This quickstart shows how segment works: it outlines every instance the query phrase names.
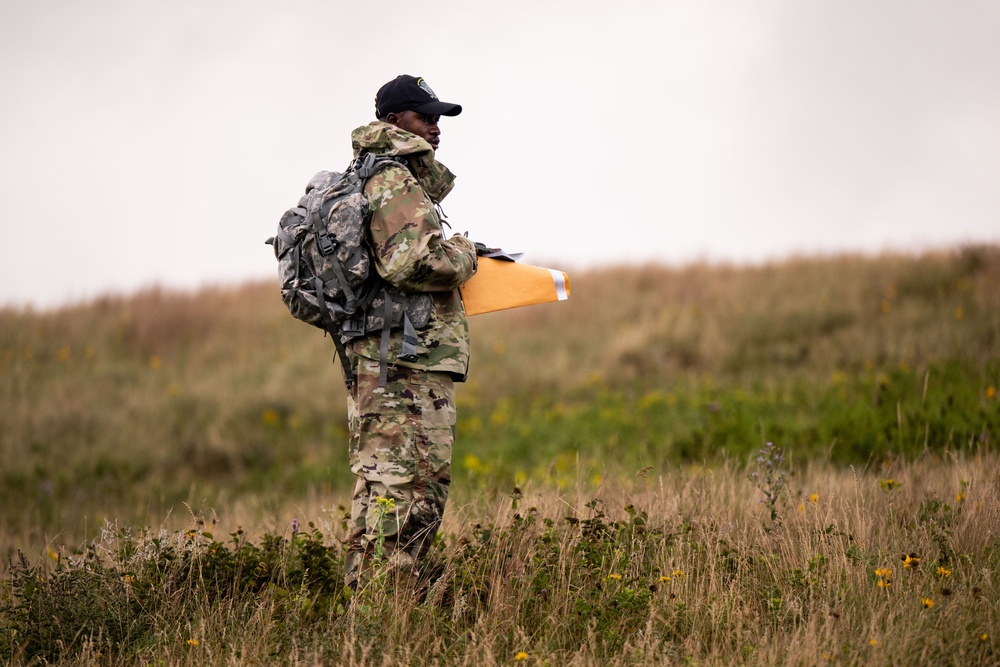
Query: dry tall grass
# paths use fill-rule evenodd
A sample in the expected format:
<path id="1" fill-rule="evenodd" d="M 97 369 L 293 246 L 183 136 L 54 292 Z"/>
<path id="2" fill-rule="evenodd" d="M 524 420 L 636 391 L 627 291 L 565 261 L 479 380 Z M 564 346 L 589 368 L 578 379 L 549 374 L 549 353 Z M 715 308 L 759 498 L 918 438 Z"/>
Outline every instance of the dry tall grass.
<path id="1" fill-rule="evenodd" d="M 510 497 L 477 498 L 452 509 L 445 524 L 446 543 L 435 558 L 440 575 L 420 597 L 406 586 L 376 579 L 360 591 L 350 606 L 319 607 L 322 600 L 306 590 L 274 588 L 260 594 L 211 597 L 208 573 L 215 546 L 178 538 L 191 551 L 193 577 L 161 605 L 150 605 L 151 636 L 119 655 L 99 637 L 50 656 L 56 664 L 79 664 L 101 653 L 113 665 L 136 661 L 174 664 L 411 665 L 599 665 L 692 664 L 721 665 L 914 664 L 995 665 L 997 630 L 1000 625 L 997 531 L 1000 521 L 1000 460 L 995 455 L 942 458 L 930 455 L 912 463 L 887 462 L 875 470 L 834 469 L 813 463 L 790 477 L 776 504 L 776 521 L 740 465 L 644 472 L 592 491 L 583 484 L 561 492 L 529 482 L 514 506 Z M 303 510 L 336 544 L 342 533 L 329 512 L 315 506 Z M 113 554 L 121 540 L 108 531 L 101 547 Z M 104 584 L 121 588 L 121 573 Z M 218 532 L 235 528 L 224 521 L 212 528 Z M 140 587 L 143 574 L 136 573 L 129 586 Z"/>
<path id="2" fill-rule="evenodd" d="M 93 659 L 189 664 L 312 663 L 490 665 L 523 659 L 527 664 L 927 664 L 993 664 L 998 611 L 997 431 L 1000 426 L 1000 247 L 975 247 L 931 254 L 798 259 L 756 267 L 711 266 L 615 268 L 574 275 L 570 302 L 474 317 L 472 381 L 459 389 L 460 415 L 453 498 L 445 522 L 440 579 L 423 604 L 394 589 L 373 585 L 349 611 L 324 606 L 308 587 L 210 601 L 199 587 L 150 600 L 142 645 L 115 648 L 96 637 L 64 647 L 63 665 Z M 242 530 L 250 540 L 288 532 L 292 518 L 317 522 L 335 564 L 340 510 L 349 493 L 343 389 L 332 346 L 318 331 L 292 321 L 269 283 L 190 294 L 153 290 L 48 312 L 0 310 L 0 554 L 68 557 L 75 548 L 100 536 L 103 526 L 183 528 L 189 507 L 218 517 L 217 535 Z M 789 484 L 765 504 L 745 476 L 745 453 L 760 446 L 766 419 L 769 430 L 788 435 Z M 854 430 L 867 434 L 852 444 L 853 467 L 829 462 Z M 94 583 L 100 601 L 122 594 L 122 576 Z M 197 543 L 192 563 L 209 563 L 208 543 Z M 516 483 L 525 491 L 515 511 L 508 494 Z"/>
<path id="3" fill-rule="evenodd" d="M 558 495 L 547 489 L 528 489 L 517 510 L 495 502 L 490 516 L 454 516 L 448 533 L 469 536 L 475 523 L 491 520 L 506 543 L 493 547 L 482 580 L 490 584 L 471 629 L 457 651 L 446 637 L 428 654 L 419 637 L 437 636 L 431 623 L 417 621 L 389 641 L 403 650 L 381 652 L 358 663 L 387 665 L 404 656 L 418 664 L 505 665 L 519 652 L 528 653 L 527 664 L 570 665 L 702 664 L 805 665 L 832 664 L 991 664 L 1000 614 L 997 584 L 1000 468 L 996 457 L 950 460 L 931 458 L 910 464 L 887 464 L 874 472 L 811 465 L 790 481 L 775 525 L 742 470 L 729 464 L 711 470 L 679 469 L 660 474 L 647 470 L 626 483 L 598 489 L 599 505 L 583 490 Z M 365 645 L 364 609 L 337 620 L 350 646 Z M 468 567 L 469 551 L 453 543 L 442 583 Z M 412 598 L 391 598 L 395 619 L 413 615 Z M 563 529 L 569 516 L 601 530 Z M 880 588 L 876 570 L 891 570 L 889 587 Z M 588 555 L 596 555 L 590 577 L 579 575 Z M 634 601 L 648 591 L 648 607 Z M 539 576 L 549 563 L 549 577 Z"/>
<path id="4" fill-rule="evenodd" d="M 922 385 L 913 391 L 952 402 L 951 413 L 971 416 L 955 446 L 978 427 L 976 410 L 994 420 L 998 401 L 981 398 L 1000 383 L 1000 248 L 973 247 L 918 256 L 897 255 L 798 259 L 756 267 L 708 266 L 615 268 L 574 275 L 570 302 L 473 317 L 473 358 L 470 382 L 459 388 L 460 414 L 459 473 L 466 453 L 528 471 L 576 451 L 613 461 L 614 453 L 643 450 L 650 462 L 702 456 L 733 444 L 711 443 L 712 431 L 697 433 L 701 443 L 688 453 L 677 443 L 691 437 L 671 430 L 705 420 L 703 403 L 715 410 L 714 387 L 725 386 L 735 401 L 754 392 L 762 398 L 752 409 L 785 402 L 800 412 L 779 418 L 794 426 L 821 410 L 801 387 L 832 388 L 840 378 L 870 374 L 873 383 L 903 367 Z M 59 535 L 71 542 L 109 517 L 154 523 L 183 500 L 193 505 L 239 501 L 266 504 L 275 491 L 296 498 L 343 489 L 350 482 L 342 464 L 346 427 L 340 370 L 332 365 L 333 347 L 318 331 L 290 319 L 271 282 L 230 289 L 208 289 L 195 294 L 153 290 L 128 297 L 113 297 L 50 312 L 0 310 L 0 530 L 2 551 L 21 543 L 43 544 Z M 939 396 L 940 363 L 956 364 L 969 396 Z M 545 412 L 537 420 L 563 415 L 538 442 L 519 434 L 535 405 Z M 592 413 L 578 436 L 546 448 L 553 435 L 584 411 Z M 644 441 L 618 443 L 617 434 L 652 415 Z M 831 448 L 835 434 L 805 432 L 799 445 L 810 450 Z M 924 437 L 923 414 L 905 415 L 911 443 Z M 612 429 L 598 448 L 585 437 L 602 423 Z M 948 446 L 950 424 L 944 424 L 932 447 Z M 600 401 L 612 399 L 627 408 L 601 412 Z M 761 443 L 742 442 L 743 451 Z"/>

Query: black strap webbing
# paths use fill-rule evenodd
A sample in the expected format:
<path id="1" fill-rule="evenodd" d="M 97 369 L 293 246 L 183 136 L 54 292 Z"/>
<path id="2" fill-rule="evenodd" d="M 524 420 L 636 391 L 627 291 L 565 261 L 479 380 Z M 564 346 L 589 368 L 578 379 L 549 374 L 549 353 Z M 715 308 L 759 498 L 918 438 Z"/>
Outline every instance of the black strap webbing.
<path id="1" fill-rule="evenodd" d="M 403 313 L 403 337 L 402 346 L 398 358 L 405 361 L 413 362 L 417 360 L 417 337 L 416 332 L 411 320 L 404 310 Z"/>
<path id="2" fill-rule="evenodd" d="M 321 278 L 317 277 L 314 280 L 316 297 L 320 306 L 321 316 L 324 324 L 324 328 L 331 336 L 335 345 L 344 372 L 346 385 L 349 389 L 352 388 L 356 379 L 347 356 L 345 347 L 340 337 L 339 329 L 334 322 L 328 308 L 324 297 L 323 282 Z"/>
<path id="3" fill-rule="evenodd" d="M 352 313 L 358 308 L 357 297 L 351 289 L 339 261 L 334 257 L 332 264 L 332 268 L 341 288 L 346 300 L 346 311 Z"/>
<path id="4" fill-rule="evenodd" d="M 277 238 L 281 239 L 286 245 L 291 246 L 296 245 L 296 241 L 292 236 L 287 233 L 285 229 L 279 228 L 276 233 Z"/>

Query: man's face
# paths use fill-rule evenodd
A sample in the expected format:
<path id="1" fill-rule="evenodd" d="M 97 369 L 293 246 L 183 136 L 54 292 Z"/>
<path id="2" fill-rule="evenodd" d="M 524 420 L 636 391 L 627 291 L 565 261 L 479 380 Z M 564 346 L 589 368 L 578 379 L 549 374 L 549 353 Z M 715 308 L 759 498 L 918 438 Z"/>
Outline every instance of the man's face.
<path id="1" fill-rule="evenodd" d="M 440 116 L 425 114 L 409 110 L 389 114 L 387 120 L 401 129 L 412 133 L 426 140 L 436 151 L 440 142 L 440 130 L 438 124 Z"/>

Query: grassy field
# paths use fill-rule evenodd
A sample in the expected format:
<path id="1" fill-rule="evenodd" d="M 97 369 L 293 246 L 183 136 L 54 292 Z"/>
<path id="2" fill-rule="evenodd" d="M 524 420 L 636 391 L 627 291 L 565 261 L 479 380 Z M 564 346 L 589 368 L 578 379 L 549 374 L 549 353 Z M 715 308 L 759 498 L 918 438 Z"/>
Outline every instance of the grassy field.
<path id="1" fill-rule="evenodd" d="M 343 509 L 349 494 L 343 388 L 330 341 L 287 315 L 271 283 L 182 294 L 156 290 L 47 312 L 0 310 L 0 630 L 0 654 L 16 662 L 188 663 L 525 664 L 860 664 L 993 664 L 1000 592 L 996 590 L 1000 412 L 1000 247 L 971 247 L 918 256 L 804 258 L 760 266 L 626 267 L 574 274 L 570 302 L 474 317 L 471 381 L 460 388 L 453 498 L 426 582 L 374 581 L 348 609 L 339 587 Z"/>

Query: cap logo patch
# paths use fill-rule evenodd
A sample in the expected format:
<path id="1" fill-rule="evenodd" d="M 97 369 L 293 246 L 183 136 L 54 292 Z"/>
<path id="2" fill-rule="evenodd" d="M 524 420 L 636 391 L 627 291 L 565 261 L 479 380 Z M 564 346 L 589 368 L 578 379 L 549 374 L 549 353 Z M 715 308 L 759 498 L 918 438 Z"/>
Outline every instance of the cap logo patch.
<path id="1" fill-rule="evenodd" d="M 438 98 L 434 92 L 426 82 L 423 78 L 418 78 L 417 83 L 418 87 L 428 94 L 432 98 L 435 100 L 438 100 Z"/>

